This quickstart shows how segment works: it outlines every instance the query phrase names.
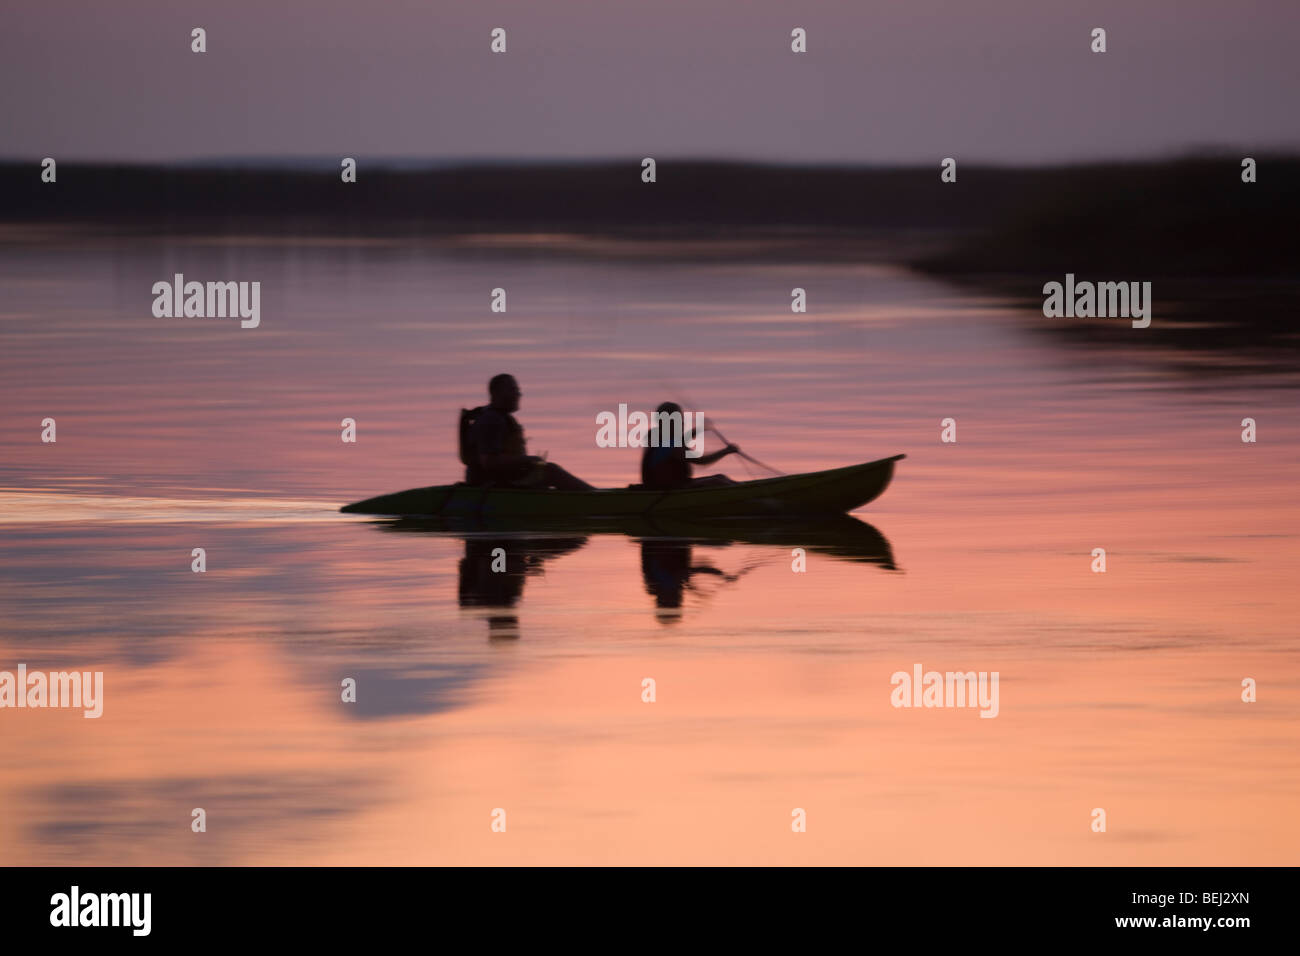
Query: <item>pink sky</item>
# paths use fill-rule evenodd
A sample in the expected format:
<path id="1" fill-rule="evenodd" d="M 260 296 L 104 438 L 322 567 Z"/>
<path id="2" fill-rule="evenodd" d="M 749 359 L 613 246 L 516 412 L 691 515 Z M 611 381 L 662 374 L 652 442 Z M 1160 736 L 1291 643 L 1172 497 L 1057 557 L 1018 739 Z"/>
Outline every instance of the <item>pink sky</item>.
<path id="1" fill-rule="evenodd" d="M 0 42 L 4 155 L 75 160 L 269 156 L 462 157 L 710 156 L 838 162 L 937 162 L 942 156 L 1017 163 L 1154 155 L 1212 144 L 1251 153 L 1297 142 L 1293 108 L 1300 95 L 1293 54 L 1300 31 L 1300 7 L 1290 0 L 1230 4 L 1208 0 L 1096 0 L 1085 5 L 1006 0 L 976 4 L 946 0 L 876 3 L 680 0 L 592 0 L 344 3 L 339 0 L 237 0 L 197 7 L 156 0 L 126 0 L 108 5 L 52 0 L 7 10 Z M 808 30 L 808 54 L 790 53 L 790 30 L 798 25 Z M 1099 26 L 1108 30 L 1108 53 L 1090 53 L 1090 31 Z M 507 54 L 489 53 L 489 31 L 507 29 Z M 190 29 L 208 30 L 208 52 L 190 53 Z"/>

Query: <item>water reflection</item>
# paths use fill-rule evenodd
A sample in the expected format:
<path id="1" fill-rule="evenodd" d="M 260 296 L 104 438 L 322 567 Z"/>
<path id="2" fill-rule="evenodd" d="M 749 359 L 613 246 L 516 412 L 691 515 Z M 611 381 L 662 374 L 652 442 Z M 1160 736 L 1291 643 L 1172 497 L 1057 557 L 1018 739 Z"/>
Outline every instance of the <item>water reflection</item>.
<path id="1" fill-rule="evenodd" d="M 662 624 L 672 624 L 681 620 L 684 591 L 693 587 L 692 578 L 715 576 L 725 583 L 735 583 L 749 568 L 734 574 L 728 574 L 706 562 L 696 564 L 692 559 L 692 547 L 689 541 L 647 538 L 641 541 L 641 568 L 646 590 L 655 600 L 656 617 Z"/>
<path id="2" fill-rule="evenodd" d="M 468 535 L 464 537 L 465 552 L 458 566 L 458 598 L 461 608 L 486 608 L 498 612 L 487 614 L 488 637 L 493 640 L 516 639 L 520 636 L 518 617 L 514 610 L 522 596 L 526 577 L 543 573 L 545 561 L 581 549 L 589 541 L 586 536 L 543 538 Z M 407 527 L 400 530 L 418 530 Z"/>
<path id="3" fill-rule="evenodd" d="M 462 609 L 485 609 L 489 639 L 516 639 L 521 636 L 516 608 L 522 599 L 527 577 L 543 573 L 547 561 L 582 549 L 594 534 L 623 535 L 639 541 L 641 573 L 646 593 L 652 597 L 656 619 L 667 625 L 681 620 L 686 591 L 707 595 L 713 590 L 702 585 L 710 580 L 729 586 L 768 560 L 795 559 L 797 549 L 897 572 L 891 545 L 884 535 L 869 523 L 847 516 L 777 521 L 657 519 L 552 523 L 541 521 L 513 524 L 510 532 L 494 526 L 490 519 L 382 519 L 371 523 L 383 532 L 425 534 L 458 537 L 464 540 L 464 554 L 458 565 L 458 602 Z M 735 572 L 727 572 L 694 555 L 697 544 L 721 547 L 737 544 L 765 546 L 772 551 Z"/>

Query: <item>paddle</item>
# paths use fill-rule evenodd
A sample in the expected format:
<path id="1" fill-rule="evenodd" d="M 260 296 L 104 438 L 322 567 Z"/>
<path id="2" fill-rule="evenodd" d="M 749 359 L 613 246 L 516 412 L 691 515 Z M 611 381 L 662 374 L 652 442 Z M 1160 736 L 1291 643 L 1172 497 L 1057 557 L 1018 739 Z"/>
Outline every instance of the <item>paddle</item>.
<path id="1" fill-rule="evenodd" d="M 737 447 L 735 454 L 757 466 L 771 472 L 777 476 L 781 476 L 785 474 L 740 450 Z M 725 445 L 733 445 L 720 430 L 706 416 L 705 421 L 705 429 L 713 432 Z"/>

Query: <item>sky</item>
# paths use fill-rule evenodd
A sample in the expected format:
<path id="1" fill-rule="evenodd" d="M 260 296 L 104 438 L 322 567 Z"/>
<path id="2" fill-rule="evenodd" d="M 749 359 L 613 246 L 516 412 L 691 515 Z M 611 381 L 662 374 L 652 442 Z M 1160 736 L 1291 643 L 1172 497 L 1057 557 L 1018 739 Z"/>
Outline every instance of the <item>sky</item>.
<path id="1" fill-rule="evenodd" d="M 161 162 L 232 157 L 332 157 L 434 159 L 730 158 L 777 162 L 882 163 L 936 162 L 943 157 L 1022 164 L 1157 157 L 1214 147 L 1247 155 L 1300 145 L 1299 1 L 1293 0 L 903 0 L 640 0 L 373 0 L 41 1 L 6 8 L 0 43 L 0 157 Z M 207 30 L 207 53 L 190 52 L 190 30 Z M 1107 29 L 1107 53 L 1091 53 L 1091 30 Z M 808 53 L 790 52 L 793 28 L 806 29 Z M 490 31 L 505 28 L 507 52 L 490 52 Z"/>

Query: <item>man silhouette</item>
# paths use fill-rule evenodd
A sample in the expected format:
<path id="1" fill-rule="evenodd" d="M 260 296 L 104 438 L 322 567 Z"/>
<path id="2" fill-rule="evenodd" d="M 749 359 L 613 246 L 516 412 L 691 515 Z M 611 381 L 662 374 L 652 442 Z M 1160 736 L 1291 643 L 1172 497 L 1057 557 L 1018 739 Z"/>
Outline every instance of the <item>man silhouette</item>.
<path id="1" fill-rule="evenodd" d="M 490 404 L 477 410 L 467 436 L 468 449 L 466 482 L 473 485 L 489 484 L 523 488 L 553 488 L 563 490 L 596 490 L 593 486 L 578 478 L 557 465 L 527 454 L 523 430 L 512 414 L 518 410 L 522 393 L 514 377 L 503 373 L 492 378 L 488 384 Z"/>

